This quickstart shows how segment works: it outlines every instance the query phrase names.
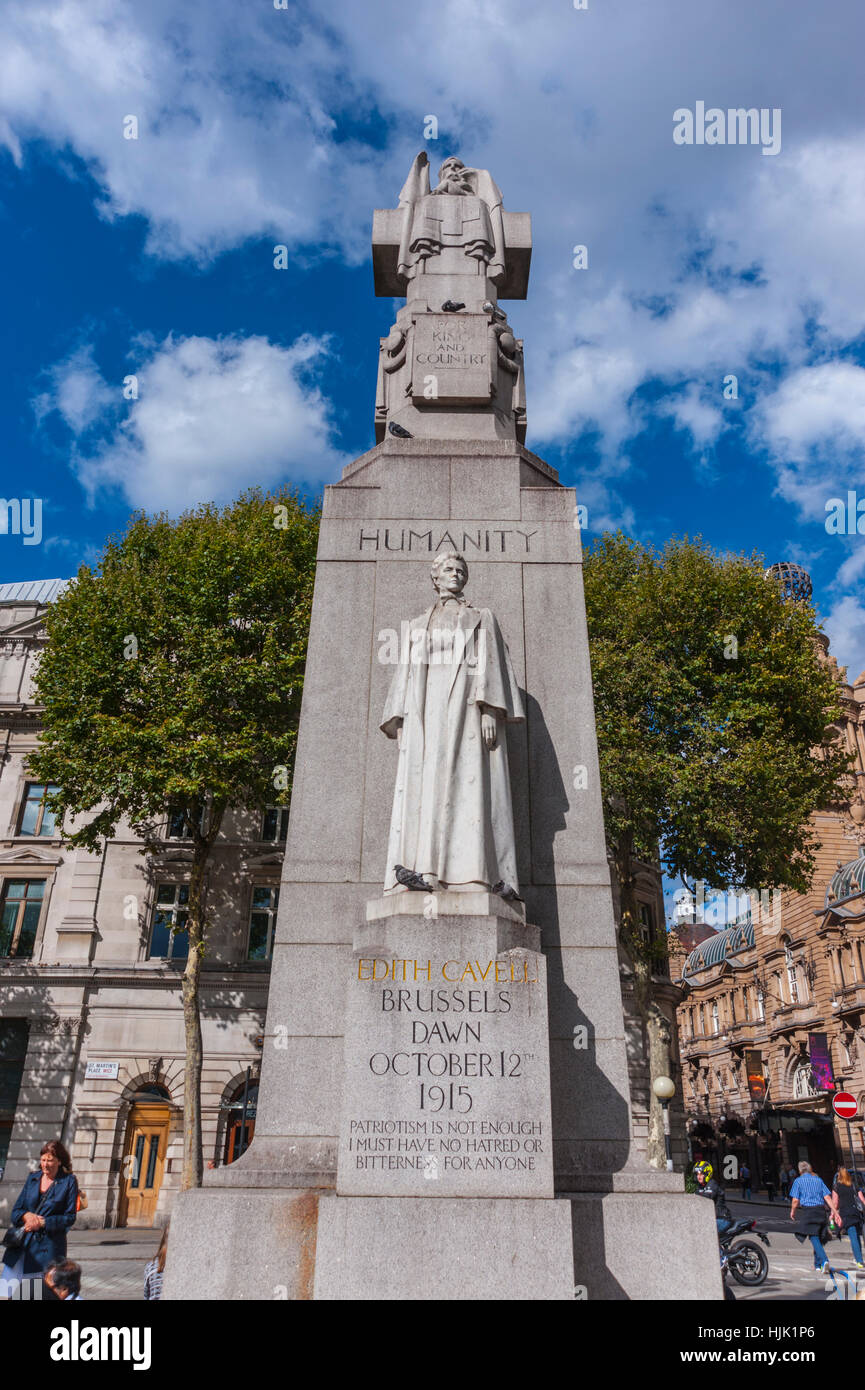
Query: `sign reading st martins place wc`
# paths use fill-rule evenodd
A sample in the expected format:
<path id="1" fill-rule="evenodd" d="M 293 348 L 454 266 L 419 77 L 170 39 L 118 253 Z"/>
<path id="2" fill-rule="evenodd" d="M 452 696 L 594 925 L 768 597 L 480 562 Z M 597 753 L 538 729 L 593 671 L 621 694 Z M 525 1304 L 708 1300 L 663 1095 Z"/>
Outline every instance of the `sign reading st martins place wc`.
<path id="1" fill-rule="evenodd" d="M 553 1196 L 545 959 L 537 950 L 518 946 L 496 953 L 494 933 L 477 933 L 457 919 L 410 925 L 402 918 L 398 937 L 404 952 L 398 957 L 386 953 L 381 934 L 369 952 L 355 942 L 346 1027 L 346 1065 L 337 1190 L 354 1195 L 481 1196 Z M 534 928 L 518 926 L 515 931 L 534 943 Z"/>

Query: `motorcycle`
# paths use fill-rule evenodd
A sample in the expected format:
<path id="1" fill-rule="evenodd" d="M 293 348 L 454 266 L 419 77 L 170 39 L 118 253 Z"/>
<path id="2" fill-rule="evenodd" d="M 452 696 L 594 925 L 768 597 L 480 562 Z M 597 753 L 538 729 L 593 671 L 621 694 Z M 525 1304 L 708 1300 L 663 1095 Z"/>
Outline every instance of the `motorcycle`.
<path id="1" fill-rule="evenodd" d="M 737 1239 L 746 1232 L 756 1235 L 767 1247 L 770 1243 L 768 1236 L 757 1228 L 756 1220 L 740 1219 L 732 1223 L 727 1230 L 719 1235 L 722 1275 L 729 1273 L 739 1284 L 752 1287 L 760 1286 L 768 1276 L 768 1259 L 763 1249 L 751 1240 Z"/>

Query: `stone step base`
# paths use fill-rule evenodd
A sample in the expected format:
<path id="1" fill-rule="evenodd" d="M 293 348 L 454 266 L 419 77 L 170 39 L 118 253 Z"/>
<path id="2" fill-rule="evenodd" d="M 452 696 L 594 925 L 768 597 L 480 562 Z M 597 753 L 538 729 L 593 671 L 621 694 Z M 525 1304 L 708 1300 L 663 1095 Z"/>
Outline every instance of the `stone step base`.
<path id="1" fill-rule="evenodd" d="M 723 1299 L 713 1208 L 701 1199 L 675 1194 L 624 1193 L 586 1194 L 556 1199 L 345 1197 L 309 1189 L 210 1189 L 180 1193 L 175 1204 L 163 1297 L 170 1300 L 497 1300 L 719 1300 Z"/>

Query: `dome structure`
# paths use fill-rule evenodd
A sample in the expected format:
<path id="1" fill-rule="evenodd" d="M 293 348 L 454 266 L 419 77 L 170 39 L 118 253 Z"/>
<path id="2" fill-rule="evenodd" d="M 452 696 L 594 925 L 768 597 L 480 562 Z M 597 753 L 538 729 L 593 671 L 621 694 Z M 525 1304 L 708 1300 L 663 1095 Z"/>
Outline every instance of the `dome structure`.
<path id="1" fill-rule="evenodd" d="M 824 905 L 827 911 L 832 910 L 837 917 L 848 918 L 860 917 L 865 911 L 865 897 L 854 897 L 854 900 L 842 906 L 835 906 L 839 901 L 865 892 L 865 846 L 863 846 L 858 857 L 838 867 L 827 885 Z"/>
<path id="2" fill-rule="evenodd" d="M 682 968 L 682 977 L 684 978 L 721 963 L 725 959 L 743 950 L 754 946 L 754 926 L 749 913 L 748 916 L 725 930 L 716 933 L 693 949 L 687 957 Z"/>
<path id="3" fill-rule="evenodd" d="M 786 600 L 805 601 L 809 599 L 812 593 L 812 582 L 809 574 L 804 568 L 792 562 L 782 561 L 770 565 L 765 572 L 765 577 L 773 579 L 779 584 L 783 596 Z"/>

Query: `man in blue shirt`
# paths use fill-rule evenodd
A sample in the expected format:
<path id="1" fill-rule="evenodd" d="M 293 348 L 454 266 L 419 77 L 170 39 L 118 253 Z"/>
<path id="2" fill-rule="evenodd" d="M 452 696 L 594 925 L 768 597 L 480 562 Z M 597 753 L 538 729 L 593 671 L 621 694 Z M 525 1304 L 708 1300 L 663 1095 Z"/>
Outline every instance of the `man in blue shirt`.
<path id="1" fill-rule="evenodd" d="M 809 1163 L 803 1161 L 798 1164 L 799 1174 L 789 1191 L 792 1201 L 790 1217 L 800 1227 L 796 1234 L 798 1239 L 810 1238 L 813 1247 L 815 1269 L 822 1272 L 828 1269 L 828 1260 L 821 1238 L 822 1232 L 832 1210 L 832 1196 L 826 1185 L 813 1171 Z"/>

